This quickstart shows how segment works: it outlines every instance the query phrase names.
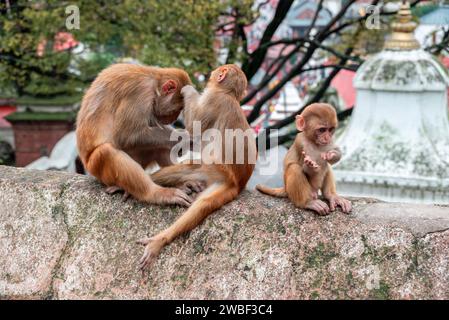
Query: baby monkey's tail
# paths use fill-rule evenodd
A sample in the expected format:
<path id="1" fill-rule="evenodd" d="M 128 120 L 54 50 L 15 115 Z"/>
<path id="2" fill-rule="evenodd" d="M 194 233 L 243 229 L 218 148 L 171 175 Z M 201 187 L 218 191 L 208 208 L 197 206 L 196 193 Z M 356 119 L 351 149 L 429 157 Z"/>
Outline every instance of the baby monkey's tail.
<path id="1" fill-rule="evenodd" d="M 278 188 L 271 188 L 258 184 L 260 185 L 256 185 L 256 189 L 261 192 L 265 194 L 270 195 L 275 197 L 284 198 L 288 196 L 286 192 L 284 187 Z"/>

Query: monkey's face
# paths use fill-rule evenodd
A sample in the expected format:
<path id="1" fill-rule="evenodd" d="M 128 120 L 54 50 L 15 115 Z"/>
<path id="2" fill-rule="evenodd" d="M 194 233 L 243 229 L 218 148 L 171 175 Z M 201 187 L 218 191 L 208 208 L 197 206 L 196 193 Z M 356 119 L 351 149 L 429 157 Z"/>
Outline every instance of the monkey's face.
<path id="1" fill-rule="evenodd" d="M 325 146 L 333 143 L 333 137 L 335 130 L 338 125 L 338 121 L 335 109 L 331 105 L 323 103 L 315 103 L 306 107 L 302 113 L 296 117 L 296 126 L 299 131 L 303 131 L 307 139 L 311 142 L 319 146 Z"/>
<path id="2" fill-rule="evenodd" d="M 216 69 L 212 72 L 210 77 L 209 84 L 220 87 L 233 94 L 239 102 L 244 97 L 247 87 L 247 80 L 245 75 L 241 69 L 237 65 L 231 64 L 227 64 L 229 65 L 224 65 Z"/>
<path id="3" fill-rule="evenodd" d="M 313 130 L 314 136 L 314 140 L 317 145 L 324 146 L 331 144 L 333 141 L 333 137 L 335 130 L 335 126 L 331 126 L 323 124 L 318 124 Z"/>
<path id="4" fill-rule="evenodd" d="M 326 117 L 313 117 L 309 116 L 306 118 L 299 116 L 297 118 L 297 124 L 298 130 L 303 131 L 307 139 L 311 142 L 318 146 L 326 146 L 333 143 L 333 137 L 337 124 L 337 122 L 330 118 L 330 121 L 326 121 Z"/>

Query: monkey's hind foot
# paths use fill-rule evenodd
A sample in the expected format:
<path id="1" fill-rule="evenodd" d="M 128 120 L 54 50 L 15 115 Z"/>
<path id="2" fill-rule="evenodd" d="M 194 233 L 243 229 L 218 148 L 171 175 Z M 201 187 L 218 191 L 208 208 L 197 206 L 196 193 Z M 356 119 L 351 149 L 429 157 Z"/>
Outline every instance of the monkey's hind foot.
<path id="1" fill-rule="evenodd" d="M 183 183 L 179 188 L 187 194 L 190 195 L 194 193 L 200 193 L 206 189 L 207 185 L 208 184 L 204 181 L 202 181 L 190 180 Z"/>
<path id="2" fill-rule="evenodd" d="M 121 188 L 117 186 L 110 186 L 105 189 L 105 191 L 106 193 L 112 195 L 118 192 L 123 192 L 122 201 L 125 203 L 130 196 L 130 194 L 129 193 L 125 191 Z"/>
<path id="3" fill-rule="evenodd" d="M 350 201 L 349 201 L 344 198 L 337 195 L 332 196 L 328 197 L 329 204 L 331 211 L 334 211 L 337 207 L 338 206 L 340 207 L 343 213 L 350 213 L 352 209 L 352 205 Z"/>
<path id="4" fill-rule="evenodd" d="M 172 204 L 184 206 L 189 207 L 193 201 L 191 197 L 184 191 L 180 189 L 176 188 L 165 188 L 161 187 L 155 190 L 148 202 L 152 203 L 169 205 Z"/>
<path id="5" fill-rule="evenodd" d="M 319 199 L 314 199 L 316 200 L 312 200 L 307 203 L 305 209 L 308 209 L 314 211 L 320 215 L 328 215 L 330 210 L 329 206 L 326 203 Z"/>
<path id="6" fill-rule="evenodd" d="M 142 272 L 154 263 L 163 247 L 163 242 L 152 237 L 153 238 L 146 238 L 136 241 L 136 243 L 141 245 L 145 247 L 143 255 L 139 261 L 139 268 Z"/>

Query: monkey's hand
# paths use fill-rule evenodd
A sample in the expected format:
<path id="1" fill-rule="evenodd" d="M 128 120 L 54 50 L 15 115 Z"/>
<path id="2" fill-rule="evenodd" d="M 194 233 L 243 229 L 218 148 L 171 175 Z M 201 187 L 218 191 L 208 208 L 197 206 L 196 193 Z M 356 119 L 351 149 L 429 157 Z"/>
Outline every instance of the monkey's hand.
<path id="1" fill-rule="evenodd" d="M 337 162 L 340 158 L 340 156 L 339 152 L 332 150 L 324 153 L 321 153 L 321 158 L 326 161 L 332 163 L 332 164 Z"/>
<path id="2" fill-rule="evenodd" d="M 185 85 L 181 90 L 181 95 L 182 93 L 183 97 L 187 99 L 199 93 L 197 91 L 193 86 L 189 85 Z"/>
<path id="3" fill-rule="evenodd" d="M 136 243 L 145 246 L 144 253 L 139 262 L 139 268 L 142 272 L 151 265 L 155 261 L 158 256 L 164 245 L 163 241 L 159 240 L 154 237 L 150 238 L 145 238 L 137 241 Z"/>
<path id="4" fill-rule="evenodd" d="M 333 211 L 335 210 L 337 206 L 340 206 L 343 212 L 346 213 L 350 213 L 352 209 L 352 207 L 351 202 L 337 195 L 332 195 L 325 198 L 329 201 L 330 210 Z"/>
<path id="5" fill-rule="evenodd" d="M 314 161 L 303 151 L 304 160 L 304 164 L 315 172 L 318 172 L 320 170 L 320 166 Z"/>
<path id="6" fill-rule="evenodd" d="M 311 200 L 306 204 L 305 209 L 307 209 L 312 210 L 316 212 L 320 215 L 328 215 L 330 210 L 328 205 L 324 202 L 322 200 L 316 199 L 315 200 Z"/>

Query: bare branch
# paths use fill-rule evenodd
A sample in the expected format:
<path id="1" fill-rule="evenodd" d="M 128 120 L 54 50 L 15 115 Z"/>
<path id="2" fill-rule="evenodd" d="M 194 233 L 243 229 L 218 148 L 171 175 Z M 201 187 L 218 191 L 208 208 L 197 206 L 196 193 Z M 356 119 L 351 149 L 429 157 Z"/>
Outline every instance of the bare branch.
<path id="1" fill-rule="evenodd" d="M 253 24 L 260 16 L 260 9 L 264 6 L 270 2 L 270 0 L 263 1 L 265 2 L 260 3 L 254 11 L 258 12 L 258 14 L 249 22 L 244 24 L 244 26 L 248 26 Z"/>
<path id="2" fill-rule="evenodd" d="M 297 53 L 298 50 L 301 46 L 301 44 L 297 44 L 293 50 L 290 53 L 283 57 L 277 58 L 280 60 L 277 67 L 276 68 L 272 73 L 268 75 L 268 71 L 267 70 L 267 74 L 262 81 L 258 84 L 256 88 L 247 95 L 241 102 L 241 104 L 244 104 L 248 102 L 253 98 L 256 96 L 257 92 L 258 92 L 264 88 L 275 76 L 282 68 L 285 64 L 293 55 Z"/>
<path id="3" fill-rule="evenodd" d="M 247 118 L 248 122 L 252 122 L 258 117 L 261 109 L 264 104 L 270 99 L 289 81 L 300 73 L 302 68 L 307 64 L 309 60 L 313 55 L 317 47 L 312 44 L 307 50 L 304 56 L 298 64 L 298 65 L 293 68 L 288 73 L 274 88 L 270 90 L 259 100 L 255 104 L 251 112 Z"/>
<path id="4" fill-rule="evenodd" d="M 323 82 L 318 90 L 313 97 L 306 102 L 298 111 L 282 120 L 267 128 L 268 132 L 269 133 L 271 129 L 279 129 L 291 123 L 295 120 L 296 115 L 300 114 L 306 106 L 312 103 L 318 102 L 322 97 L 327 90 L 330 85 L 332 81 L 342 68 L 340 65 L 345 65 L 348 60 L 342 59 L 339 65 L 335 67 L 331 73 Z M 345 51 L 345 56 L 349 56 L 354 49 L 351 47 Z M 266 136 L 267 142 L 269 139 L 269 134 L 267 134 Z"/>
<path id="5" fill-rule="evenodd" d="M 229 21 L 221 24 L 216 27 L 215 31 L 224 31 L 227 26 L 235 24 L 235 20 L 231 21 Z"/>
<path id="6" fill-rule="evenodd" d="M 359 63 L 363 62 L 363 61 L 360 57 L 354 56 L 347 56 L 344 54 L 340 52 L 339 52 L 331 47 L 321 44 L 321 43 L 314 40 L 312 40 L 308 42 L 314 43 L 317 47 L 330 53 L 341 59 L 351 60 L 356 62 Z"/>
<path id="7" fill-rule="evenodd" d="M 294 67 L 290 71 L 274 88 L 269 91 L 258 101 L 256 103 L 247 118 L 249 122 L 253 121 L 259 116 L 262 106 L 270 99 L 289 81 L 296 76 L 301 73 L 301 69 L 306 65 L 318 47 L 315 43 L 307 41 L 311 44 L 307 49 L 302 60 Z M 326 38 L 326 34 L 329 29 L 338 21 L 342 18 L 351 5 L 356 1 L 354 0 L 349 0 L 333 18 L 317 35 L 315 39 L 318 43 L 323 42 Z"/>
<path id="8" fill-rule="evenodd" d="M 284 0 L 279 2 L 274 16 L 271 22 L 267 26 L 263 35 L 260 41 L 261 46 L 265 43 L 270 41 L 272 37 L 286 16 L 294 0 Z M 245 73 L 248 79 L 251 79 L 260 67 L 264 60 L 268 49 L 261 49 L 259 48 L 252 52 L 248 60 L 242 65 L 242 69 Z"/>
<path id="9" fill-rule="evenodd" d="M 326 37 L 330 36 L 332 34 L 338 33 L 342 30 L 346 28 L 355 24 L 360 23 L 366 20 L 369 17 L 366 15 L 355 19 L 351 20 L 342 24 L 337 27 L 330 30 L 326 33 Z M 389 12 L 382 11 L 380 12 L 381 16 L 389 16 L 394 15 L 398 12 L 397 11 Z M 418 3 L 422 1 L 423 0 L 415 0 L 409 5 L 412 7 L 416 6 Z M 379 2 L 379 0 L 373 0 L 371 4 L 372 5 L 377 5 Z"/>
<path id="10" fill-rule="evenodd" d="M 337 117 L 338 121 L 342 121 L 351 116 L 354 108 L 354 106 L 351 106 L 351 107 L 343 111 L 337 113 Z"/>
<path id="11" fill-rule="evenodd" d="M 316 38 L 319 42 L 320 41 L 324 40 L 327 36 L 326 34 L 329 29 L 334 25 L 344 16 L 346 12 L 349 8 L 356 0 L 349 0 L 341 9 L 321 31 L 317 34 Z"/>
<path id="12" fill-rule="evenodd" d="M 307 38 L 308 37 L 310 36 L 310 33 L 314 27 L 318 17 L 319 17 L 319 13 L 320 13 L 322 9 L 323 3 L 324 0 L 320 0 L 319 5 L 318 3 L 317 9 L 314 15 L 314 17 L 309 27 L 305 33 Z"/>
<path id="13" fill-rule="evenodd" d="M 444 32 L 443 37 L 441 42 L 437 44 L 435 44 L 424 49 L 435 55 L 437 55 L 441 54 L 442 51 L 449 51 L 449 27 L 446 31 L 443 27 Z"/>

